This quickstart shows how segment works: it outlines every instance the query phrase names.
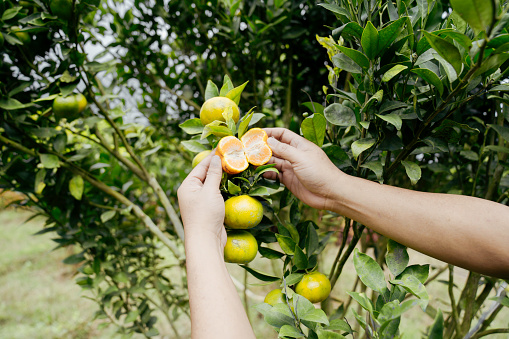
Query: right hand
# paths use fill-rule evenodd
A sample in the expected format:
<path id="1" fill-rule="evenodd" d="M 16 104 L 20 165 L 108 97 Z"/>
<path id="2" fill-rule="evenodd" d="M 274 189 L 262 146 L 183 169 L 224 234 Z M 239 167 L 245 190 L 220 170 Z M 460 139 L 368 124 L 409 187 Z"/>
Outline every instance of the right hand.
<path id="1" fill-rule="evenodd" d="M 264 174 L 266 178 L 274 180 L 278 176 L 280 181 L 298 198 L 309 206 L 319 209 L 328 210 L 332 210 L 333 202 L 334 188 L 340 176 L 344 175 L 329 159 L 322 149 L 313 143 L 287 129 L 281 128 L 267 128 L 264 129 L 269 137 L 268 143 L 274 154 L 269 163 L 275 163 L 279 172 L 279 176 L 274 172 L 267 172 Z"/>

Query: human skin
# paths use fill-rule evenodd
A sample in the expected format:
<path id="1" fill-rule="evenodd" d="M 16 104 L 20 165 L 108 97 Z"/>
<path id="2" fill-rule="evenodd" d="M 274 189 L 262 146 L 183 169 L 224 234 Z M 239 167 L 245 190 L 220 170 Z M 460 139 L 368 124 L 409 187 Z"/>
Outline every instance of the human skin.
<path id="1" fill-rule="evenodd" d="M 192 338 L 200 339 L 231 338 L 255 338 L 254 334 L 238 294 L 224 263 L 224 247 L 226 243 L 226 233 L 223 223 L 225 211 L 224 201 L 219 190 L 222 173 L 221 160 L 212 153 L 195 167 L 181 185 L 178 191 L 178 197 L 181 215 L 185 230 L 185 244 L 187 275 L 191 318 Z"/>
<path id="2" fill-rule="evenodd" d="M 443 261 L 469 270 L 499 278 L 509 279 L 509 206 L 478 198 L 459 195 L 419 192 L 376 183 L 371 181 L 348 175 L 336 168 L 321 149 L 313 143 L 286 129 L 280 128 L 267 128 L 268 142 L 274 154 L 270 162 L 275 164 L 280 173 L 268 172 L 263 175 L 271 180 L 278 176 L 281 182 L 302 201 L 311 207 L 332 211 L 359 222 L 377 232 L 415 250 Z"/>

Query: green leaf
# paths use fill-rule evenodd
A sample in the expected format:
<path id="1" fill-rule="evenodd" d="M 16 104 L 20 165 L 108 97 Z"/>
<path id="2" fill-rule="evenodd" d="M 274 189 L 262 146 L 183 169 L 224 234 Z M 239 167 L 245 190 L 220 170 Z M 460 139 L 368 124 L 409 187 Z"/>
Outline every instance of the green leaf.
<path id="1" fill-rule="evenodd" d="M 285 325 L 293 326 L 294 322 L 293 319 L 289 313 L 288 307 L 285 303 L 281 303 L 275 305 L 269 310 L 265 313 L 264 318 L 265 322 L 274 327 L 278 329 Z"/>
<path id="2" fill-rule="evenodd" d="M 139 313 L 136 309 L 135 311 L 131 311 L 129 312 L 124 320 L 124 322 L 125 324 L 134 322 L 138 317 L 139 315 Z"/>
<path id="3" fill-rule="evenodd" d="M 481 67 L 475 72 L 474 73 L 471 78 L 474 79 L 478 76 L 485 73 L 489 71 L 493 71 L 497 69 L 505 62 L 509 59 L 509 53 L 503 53 L 501 54 L 491 55 L 487 60 L 483 61 Z"/>
<path id="4" fill-rule="evenodd" d="M 83 262 L 85 259 L 83 253 L 77 253 L 79 254 L 74 254 L 69 256 L 62 261 L 64 264 L 73 265 Z"/>
<path id="5" fill-rule="evenodd" d="M 6 98 L 8 99 L 4 99 L 0 100 L 0 108 L 4 109 L 5 110 L 14 110 L 26 108 L 32 106 L 32 103 L 27 104 L 23 104 L 17 100 L 12 98 Z"/>
<path id="6" fill-rule="evenodd" d="M 204 127 L 200 119 L 199 118 L 195 118 L 193 119 L 189 119 L 184 122 L 178 126 L 183 130 L 188 134 L 198 134 L 203 132 Z"/>
<path id="7" fill-rule="evenodd" d="M 84 182 L 83 178 L 79 175 L 74 175 L 72 179 L 69 182 L 69 190 L 72 196 L 77 200 L 81 200 L 84 188 Z"/>
<path id="8" fill-rule="evenodd" d="M 22 6 L 18 6 L 4 10 L 1 20 L 4 21 L 14 18 L 19 12 L 19 11 L 24 8 Z"/>
<path id="9" fill-rule="evenodd" d="M 438 310 L 433 323 L 431 327 L 429 328 L 428 339 L 443 339 L 444 325 L 444 320 L 442 312 L 439 308 Z"/>
<path id="10" fill-rule="evenodd" d="M 406 247 L 396 242 L 389 238 L 387 245 L 387 249 L 386 262 L 389 269 L 394 276 L 397 276 L 403 272 L 407 266 L 409 261 L 409 256 Z"/>
<path id="11" fill-rule="evenodd" d="M 210 80 L 208 80 L 207 85 L 205 91 L 205 95 L 204 97 L 205 101 L 211 98 L 219 96 L 219 92 L 218 88 L 216 84 Z"/>
<path id="12" fill-rule="evenodd" d="M 241 192 L 242 192 L 241 188 L 229 180 L 228 179 L 228 184 L 227 182 L 228 188 L 228 192 L 233 195 L 235 195 Z"/>
<path id="13" fill-rule="evenodd" d="M 375 58 L 379 49 L 379 34 L 377 30 L 369 20 L 363 31 L 361 39 L 361 44 L 365 54 L 371 61 Z"/>
<path id="14" fill-rule="evenodd" d="M 253 108 L 240 120 L 238 130 L 238 138 L 240 139 L 247 130 L 253 117 L 253 109 L 255 108 Z"/>
<path id="15" fill-rule="evenodd" d="M 405 168 L 407 174 L 411 181 L 411 183 L 415 185 L 419 180 L 421 177 L 422 171 L 421 173 L 421 168 L 416 163 L 408 161 L 401 161 L 402 164 Z"/>
<path id="16" fill-rule="evenodd" d="M 401 117 L 398 114 L 394 113 L 390 113 L 392 114 L 382 115 L 376 114 L 376 116 L 389 123 L 393 125 L 398 131 L 401 130 L 402 125 L 402 121 Z"/>
<path id="17" fill-rule="evenodd" d="M 334 125 L 341 126 L 355 126 L 357 122 L 355 112 L 349 107 L 342 104 L 337 103 L 333 103 L 324 109 L 324 115 L 328 122 Z"/>
<path id="18" fill-rule="evenodd" d="M 294 255 L 294 250 L 296 245 L 293 239 L 289 237 L 281 235 L 276 233 L 275 235 L 278 242 L 281 248 L 286 254 L 290 255 Z"/>
<path id="19" fill-rule="evenodd" d="M 458 14 L 477 32 L 484 31 L 488 29 L 491 25 L 493 21 L 493 6 L 491 0 L 451 0 L 451 5 L 454 11 Z"/>
<path id="20" fill-rule="evenodd" d="M 424 68 L 421 68 L 417 69 L 412 69 L 411 71 L 416 74 L 422 78 L 428 83 L 434 86 L 438 90 L 440 95 L 442 95 L 444 90 L 444 87 L 439 77 L 432 71 L 428 69 Z"/>
<path id="21" fill-rule="evenodd" d="M 263 257 L 270 259 L 278 259 L 286 255 L 278 251 L 271 249 L 272 248 L 262 247 L 260 246 L 258 249 L 259 252 L 262 256 Z"/>
<path id="22" fill-rule="evenodd" d="M 356 161 L 358 157 L 362 152 L 363 152 L 372 147 L 375 143 L 375 139 L 371 138 L 363 138 L 365 139 L 360 139 L 352 143 L 351 147 L 353 156 Z"/>
<path id="23" fill-rule="evenodd" d="M 360 39 L 362 35 L 363 31 L 363 28 L 356 22 L 349 22 L 337 28 L 332 31 L 333 36 L 339 35 L 344 36 L 347 38 L 354 37 Z"/>
<path id="24" fill-rule="evenodd" d="M 378 50 L 377 53 L 379 54 L 384 52 L 395 40 L 399 35 L 403 28 L 404 23 L 409 19 L 406 17 L 402 17 L 397 20 L 393 22 L 378 32 L 379 36 Z"/>
<path id="25" fill-rule="evenodd" d="M 488 151 L 500 152 L 505 153 L 509 153 L 509 148 L 507 147 L 498 146 L 494 145 L 488 145 L 483 148 L 483 152 Z"/>
<path id="26" fill-rule="evenodd" d="M 263 281 L 272 282 L 280 280 L 280 278 L 276 277 L 254 269 L 244 265 L 238 265 L 247 271 L 251 274 L 258 279 Z"/>
<path id="27" fill-rule="evenodd" d="M 231 129 L 226 126 L 220 125 L 220 121 L 215 121 L 205 126 L 201 135 L 201 139 L 205 139 L 206 138 L 210 135 L 214 135 L 220 138 L 224 137 L 225 136 L 233 135 Z"/>
<path id="28" fill-rule="evenodd" d="M 318 113 L 322 114 L 324 113 L 324 109 L 323 105 L 320 104 L 315 102 L 304 102 L 306 103 L 302 103 L 301 105 L 306 107 L 307 108 L 314 114 L 314 113 Z"/>
<path id="29" fill-rule="evenodd" d="M 418 305 L 422 307 L 426 304 L 421 300 L 409 300 L 405 301 L 400 304 L 398 300 L 394 300 L 387 303 L 383 306 L 377 319 L 382 324 L 400 317 L 403 313 Z"/>
<path id="30" fill-rule="evenodd" d="M 226 96 L 227 93 L 233 89 L 234 89 L 234 86 L 231 80 L 228 75 L 225 75 L 224 77 L 223 84 L 220 91 L 220 96 Z"/>
<path id="31" fill-rule="evenodd" d="M 371 162 L 365 163 L 362 165 L 360 166 L 363 168 L 367 168 L 374 172 L 377 178 L 377 180 L 381 180 L 382 179 L 383 171 L 383 166 L 381 162 L 379 161 L 373 161 Z"/>
<path id="32" fill-rule="evenodd" d="M 370 63 L 367 57 L 362 53 L 356 50 L 342 46 L 339 46 L 338 49 L 351 59 L 357 64 L 361 67 L 366 70 L 370 68 Z"/>
<path id="33" fill-rule="evenodd" d="M 362 73 L 362 68 L 353 60 L 349 57 L 343 53 L 339 53 L 335 55 L 334 55 L 331 60 L 335 67 L 339 67 L 338 68 L 347 72 L 356 74 L 361 73 Z"/>
<path id="34" fill-rule="evenodd" d="M 488 124 L 487 126 L 495 130 L 504 140 L 509 142 L 509 128 L 507 127 L 502 126 L 498 125 Z"/>
<path id="35" fill-rule="evenodd" d="M 181 141 L 181 144 L 187 149 L 192 152 L 196 153 L 208 150 L 207 146 L 195 140 L 183 140 L 185 141 Z"/>
<path id="36" fill-rule="evenodd" d="M 104 223 L 105 223 L 111 219 L 116 215 L 117 211 L 115 210 L 109 210 L 101 214 L 100 218 L 103 224 Z"/>
<path id="37" fill-rule="evenodd" d="M 325 313 L 322 309 L 318 309 L 313 307 L 313 309 L 311 309 L 307 312 L 303 314 L 298 314 L 300 319 L 305 321 L 309 321 L 317 323 L 320 323 L 328 325 L 329 321 Z M 300 297 L 304 300 L 306 298 Z"/>
<path id="38" fill-rule="evenodd" d="M 448 41 L 442 38 L 429 33 L 425 31 L 422 31 L 425 37 L 435 51 L 443 58 L 452 65 L 458 75 L 461 73 L 462 65 L 462 58 L 456 46 Z"/>
<path id="39" fill-rule="evenodd" d="M 358 275 L 361 281 L 368 287 L 381 294 L 383 294 L 387 287 L 383 271 L 380 267 L 376 261 L 369 256 L 363 253 L 359 252 L 359 250 L 355 248 L 353 259 L 355 268 Z"/>
<path id="40" fill-rule="evenodd" d="M 285 278 L 283 282 L 283 278 L 280 285 L 280 287 L 284 287 L 286 282 L 286 286 L 291 286 L 296 284 L 301 281 L 301 280 L 304 275 L 303 273 L 291 273 L 291 274 L 286 277 Z"/>
<path id="41" fill-rule="evenodd" d="M 47 171 L 43 168 L 41 168 L 37 173 L 35 178 L 34 191 L 35 194 L 41 194 L 44 189 L 46 186 L 45 182 L 44 182 Z"/>
<path id="42" fill-rule="evenodd" d="M 349 12 L 343 8 L 335 4 L 331 3 L 332 4 L 326 3 L 320 3 L 318 5 L 323 7 L 328 10 L 341 17 L 347 18 L 347 19 L 351 20 Z"/>
<path id="43" fill-rule="evenodd" d="M 414 295 L 420 299 L 425 301 L 429 301 L 429 297 L 427 293 L 426 289 L 423 283 L 416 278 L 415 276 L 411 275 L 405 275 L 400 279 L 396 279 L 389 282 L 394 285 L 398 285 L 402 287 L 410 293 Z M 423 305 L 422 308 L 424 309 L 427 305 Z"/>
<path id="44" fill-rule="evenodd" d="M 49 169 L 61 167 L 60 166 L 59 158 L 55 155 L 51 154 L 40 154 L 40 160 L 43 167 Z"/>
<path id="45" fill-rule="evenodd" d="M 244 89 L 248 82 L 247 80 L 246 82 L 239 86 L 234 88 L 227 93 L 226 94 L 225 96 L 233 101 L 234 101 L 238 106 L 240 101 L 241 95 Z"/>
<path id="46" fill-rule="evenodd" d="M 323 145 L 325 135 L 326 125 L 326 120 L 324 116 L 320 114 L 315 114 L 311 117 L 305 118 L 301 125 L 302 133 L 305 138 L 311 141 L 320 147 Z"/>
<path id="47" fill-rule="evenodd" d="M 350 292 L 347 291 L 346 293 L 351 296 L 354 300 L 358 302 L 361 306 L 363 308 L 373 317 L 373 313 L 374 309 L 372 301 L 364 294 L 366 293 Z"/>
<path id="48" fill-rule="evenodd" d="M 394 66 L 386 72 L 385 73 L 382 78 L 383 83 L 384 82 L 387 82 L 404 70 L 408 68 L 407 66 L 398 64 Z"/>
<path id="49" fill-rule="evenodd" d="M 316 334 L 317 332 L 317 335 L 318 339 L 344 339 L 346 338 L 342 335 L 338 333 L 327 330 L 326 329 L 318 328 Z"/>
<path id="50" fill-rule="evenodd" d="M 254 196 L 266 196 L 270 195 L 270 193 L 267 188 L 268 187 L 261 186 L 259 187 L 255 187 L 251 190 L 249 191 L 249 195 Z"/>
<path id="51" fill-rule="evenodd" d="M 399 280 L 408 275 L 411 275 L 418 279 L 420 282 L 424 284 L 428 278 L 429 272 L 429 265 L 411 265 L 406 268 L 401 274 L 396 277 L 396 279 L 400 279 Z"/>
<path id="52" fill-rule="evenodd" d="M 297 267 L 299 269 L 306 269 L 308 265 L 308 259 L 301 248 L 297 245 L 295 246 L 294 255 L 294 263 Z"/>
<path id="53" fill-rule="evenodd" d="M 279 331 L 279 337 L 283 337 L 296 338 L 304 337 L 304 334 L 299 331 L 298 329 L 291 325 L 282 325 Z"/>

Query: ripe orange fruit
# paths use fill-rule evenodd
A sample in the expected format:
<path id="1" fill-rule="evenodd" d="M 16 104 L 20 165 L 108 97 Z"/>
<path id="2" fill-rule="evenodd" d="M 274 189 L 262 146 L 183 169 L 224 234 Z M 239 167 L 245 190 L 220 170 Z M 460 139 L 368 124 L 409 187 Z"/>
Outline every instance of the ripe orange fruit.
<path id="1" fill-rule="evenodd" d="M 256 240 L 254 236 L 250 233 L 246 231 L 237 230 L 233 231 L 229 231 L 227 234 L 227 239 L 226 244 L 224 250 L 224 258 L 225 262 L 231 263 L 244 264 L 251 262 L 256 256 L 258 249 L 258 245 Z"/>
<path id="2" fill-rule="evenodd" d="M 248 168 L 249 164 L 245 155 L 242 143 L 239 139 L 233 136 L 228 136 L 222 138 L 219 142 L 216 149 L 216 153 L 221 159 L 223 169 L 226 173 L 231 174 L 237 174 L 243 171 Z"/>
<path id="3" fill-rule="evenodd" d="M 263 217 L 263 205 L 257 200 L 247 195 L 243 195 L 232 197 L 226 200 L 225 205 L 225 216 L 224 223 L 228 228 L 237 229 L 248 229 L 257 226 L 261 221 Z"/>
<path id="4" fill-rule="evenodd" d="M 268 137 L 265 131 L 259 128 L 253 128 L 246 132 L 241 138 L 242 143 L 244 147 L 244 151 L 247 158 L 248 162 L 256 166 L 262 165 L 268 162 L 272 155 L 272 151 L 268 145 L 267 142 Z"/>
<path id="5" fill-rule="evenodd" d="M 256 166 L 262 165 L 268 162 L 272 156 L 272 152 L 267 143 L 267 139 L 268 137 L 265 131 L 259 128 L 253 128 L 244 134 L 240 140 L 233 136 L 228 136 L 221 139 L 217 145 L 216 154 L 219 155 L 222 161 L 222 166 L 224 171 L 229 174 L 237 174 L 247 169 L 250 163 Z"/>
<path id="6" fill-rule="evenodd" d="M 65 97 L 59 96 L 54 99 L 53 106 L 53 110 L 57 119 L 66 118 L 69 120 L 72 120 L 76 118 L 80 111 L 79 110 L 80 106 L 78 101 L 74 95 L 70 95 Z"/>
<path id="7" fill-rule="evenodd" d="M 240 117 L 239 109 L 236 103 L 232 100 L 228 98 L 224 97 L 214 97 L 209 99 L 205 102 L 201 108 L 200 113 L 200 118 L 203 125 L 206 125 L 216 120 L 222 121 L 224 122 L 225 120 L 222 114 L 228 107 L 232 107 L 233 116 L 233 120 L 237 123 Z"/>
<path id="8" fill-rule="evenodd" d="M 199 153 L 193 158 L 192 163 L 192 168 L 196 167 L 196 166 L 213 151 L 210 150 L 206 150 Z"/>
<path id="9" fill-rule="evenodd" d="M 329 279 L 323 274 L 319 272 L 310 272 L 312 273 L 305 274 L 301 281 L 296 285 L 295 292 L 301 295 L 307 299 L 312 303 L 317 303 L 322 301 L 326 299 L 329 295 L 331 291 L 331 285 Z"/>

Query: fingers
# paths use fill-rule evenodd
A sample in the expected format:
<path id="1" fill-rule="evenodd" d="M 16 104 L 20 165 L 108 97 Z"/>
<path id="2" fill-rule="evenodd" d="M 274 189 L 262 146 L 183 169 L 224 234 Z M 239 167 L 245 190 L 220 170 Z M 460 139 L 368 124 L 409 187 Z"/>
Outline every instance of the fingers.
<path id="1" fill-rule="evenodd" d="M 222 171 L 221 160 L 219 156 L 215 155 L 210 162 L 206 176 L 204 187 L 208 187 L 216 189 L 218 189 L 222 178 Z"/>
<path id="2" fill-rule="evenodd" d="M 306 139 L 291 131 L 287 129 L 283 128 L 263 128 L 267 134 L 269 138 L 272 137 L 282 142 L 290 145 L 297 148 L 302 149 L 306 149 L 314 144 Z"/>
<path id="3" fill-rule="evenodd" d="M 286 160 L 292 163 L 298 161 L 302 152 L 297 149 L 289 144 L 278 141 L 274 137 L 270 137 L 267 142 L 271 149 L 274 155 L 279 158 Z"/>
<path id="4" fill-rule="evenodd" d="M 188 175 L 184 182 L 199 180 L 202 184 L 207 176 L 207 172 L 211 161 L 215 153 L 214 151 L 213 151 L 196 166 Z"/>

